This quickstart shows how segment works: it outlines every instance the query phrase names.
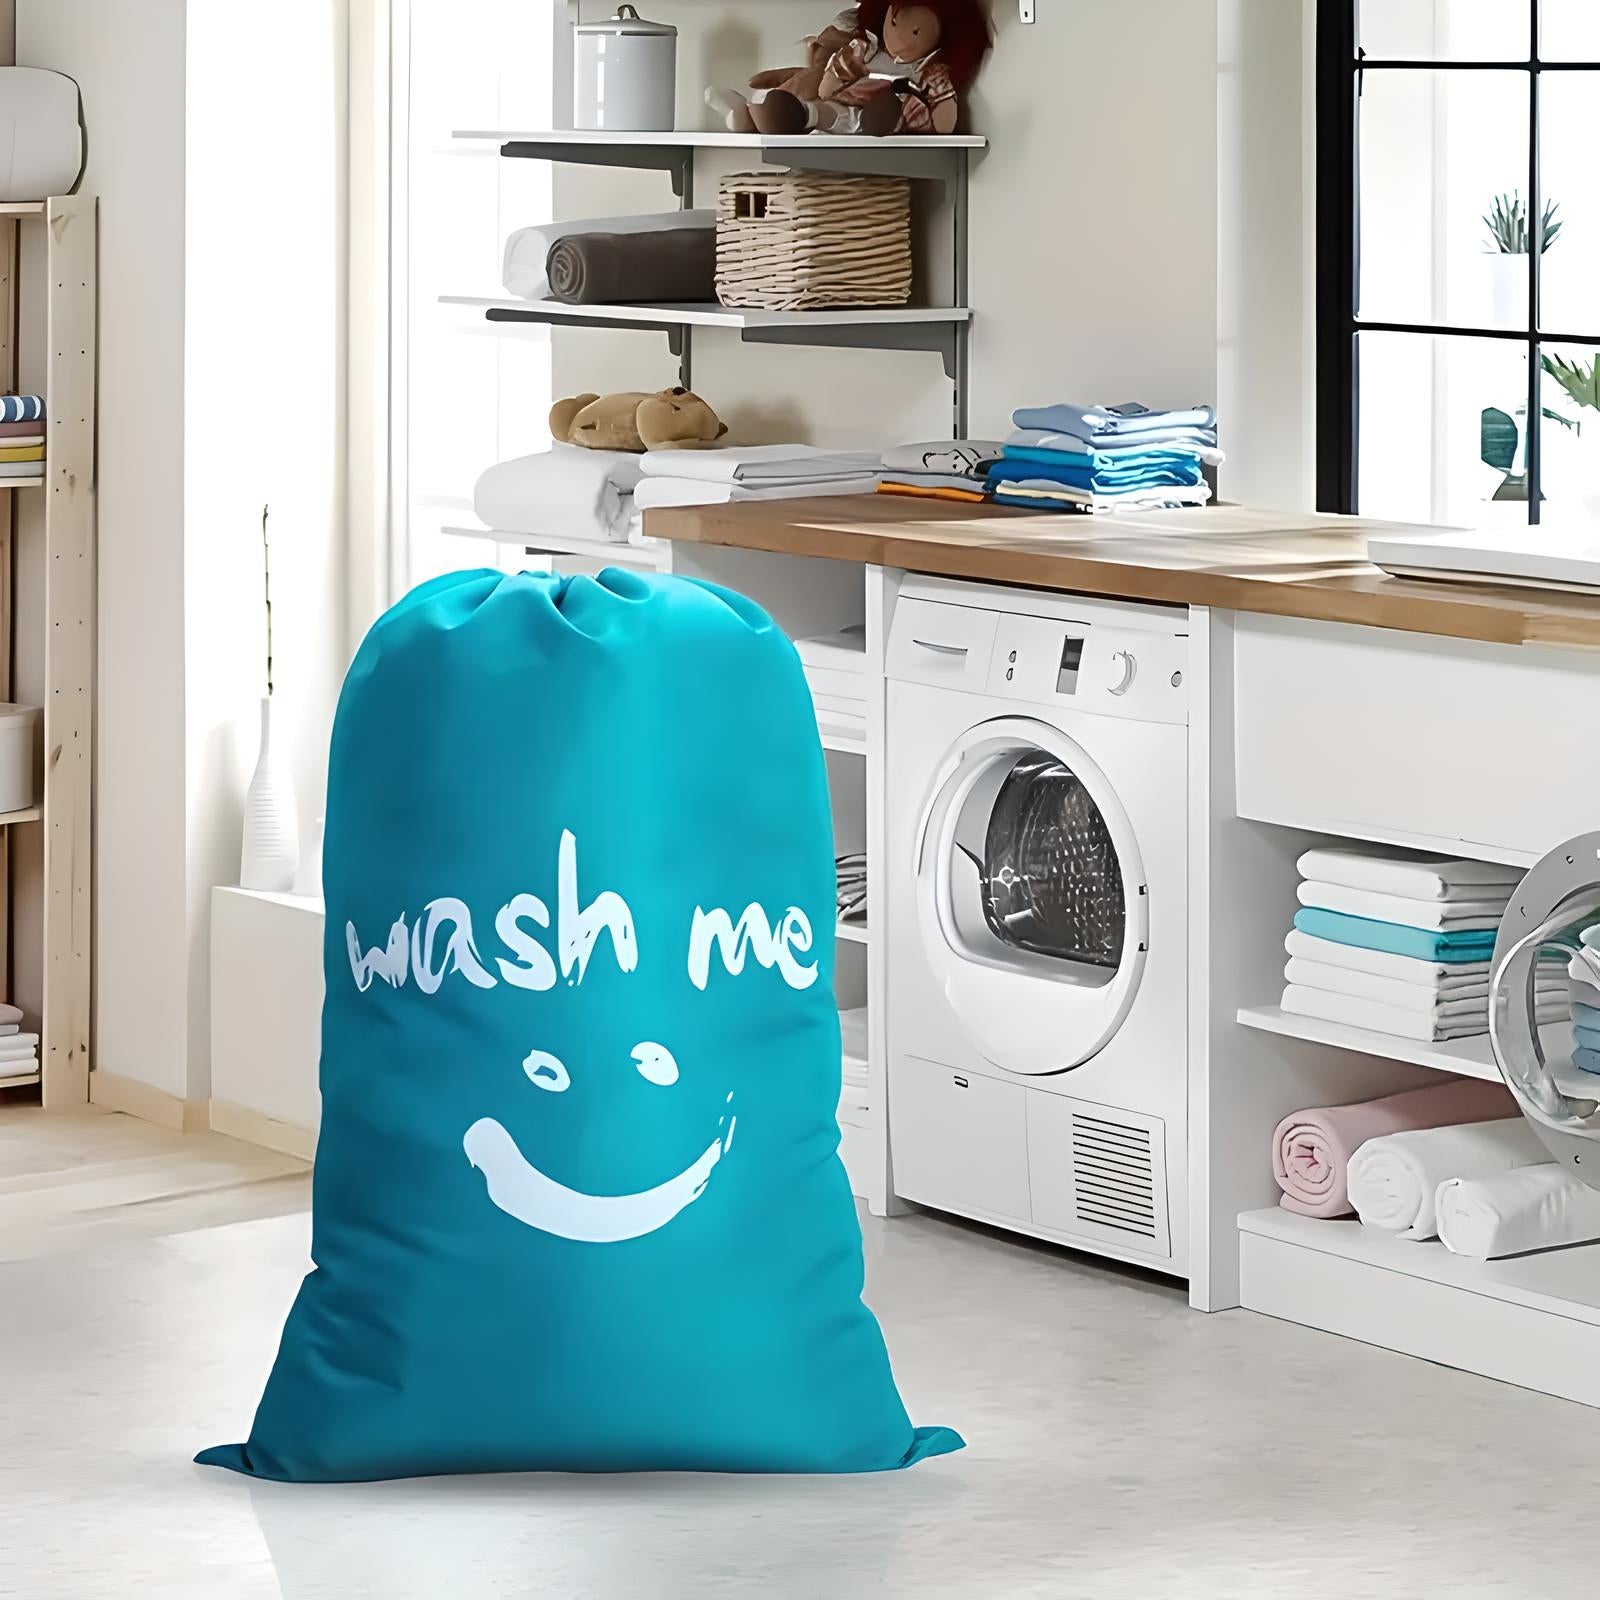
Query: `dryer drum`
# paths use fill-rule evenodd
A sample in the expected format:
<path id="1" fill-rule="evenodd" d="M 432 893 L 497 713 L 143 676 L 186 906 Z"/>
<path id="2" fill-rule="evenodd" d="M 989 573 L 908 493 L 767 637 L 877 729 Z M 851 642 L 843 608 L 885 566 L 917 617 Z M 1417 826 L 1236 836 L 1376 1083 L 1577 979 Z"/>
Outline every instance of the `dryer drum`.
<path id="1" fill-rule="evenodd" d="M 1114 969 L 1122 964 L 1126 914 L 1121 866 L 1104 817 L 1080 779 L 1054 756 L 1037 751 L 1019 756 L 998 792 L 988 824 L 984 860 L 978 864 L 984 915 L 991 932 L 1003 943 L 1048 957 Z"/>

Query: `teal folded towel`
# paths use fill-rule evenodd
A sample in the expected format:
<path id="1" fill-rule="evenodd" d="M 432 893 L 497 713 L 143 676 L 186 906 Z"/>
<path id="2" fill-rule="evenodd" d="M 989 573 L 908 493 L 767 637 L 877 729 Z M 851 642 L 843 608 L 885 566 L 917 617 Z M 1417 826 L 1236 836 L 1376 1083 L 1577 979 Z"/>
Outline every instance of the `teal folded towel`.
<path id="1" fill-rule="evenodd" d="M 1574 1000 L 1571 1004 L 1571 1016 L 1574 1023 L 1579 1027 L 1600 1033 L 1600 1006 Z"/>
<path id="2" fill-rule="evenodd" d="M 1580 1070 L 1591 1074 L 1600 1075 L 1600 1051 L 1580 1047 L 1574 1053 L 1574 1063 Z"/>
<path id="3" fill-rule="evenodd" d="M 1600 1028 L 1595 1028 L 1584 1026 L 1578 1026 L 1573 1028 L 1573 1036 L 1576 1044 L 1579 1048 L 1595 1051 L 1600 1051 Z"/>
<path id="4" fill-rule="evenodd" d="M 1294 926 L 1305 934 L 1353 947 L 1374 950 L 1447 964 L 1483 962 L 1493 954 L 1497 931 L 1438 932 L 1318 909 L 1302 908 L 1294 917 Z"/>

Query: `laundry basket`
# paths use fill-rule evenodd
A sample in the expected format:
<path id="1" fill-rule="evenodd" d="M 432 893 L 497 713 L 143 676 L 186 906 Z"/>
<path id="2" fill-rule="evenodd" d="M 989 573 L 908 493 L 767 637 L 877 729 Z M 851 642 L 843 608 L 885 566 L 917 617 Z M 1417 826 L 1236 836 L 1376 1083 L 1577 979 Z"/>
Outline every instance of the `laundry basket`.
<path id="1" fill-rule="evenodd" d="M 898 178 L 770 172 L 731 174 L 719 183 L 717 233 L 717 293 L 724 306 L 773 310 L 904 306 L 911 300 L 912 280 L 910 181 Z"/>

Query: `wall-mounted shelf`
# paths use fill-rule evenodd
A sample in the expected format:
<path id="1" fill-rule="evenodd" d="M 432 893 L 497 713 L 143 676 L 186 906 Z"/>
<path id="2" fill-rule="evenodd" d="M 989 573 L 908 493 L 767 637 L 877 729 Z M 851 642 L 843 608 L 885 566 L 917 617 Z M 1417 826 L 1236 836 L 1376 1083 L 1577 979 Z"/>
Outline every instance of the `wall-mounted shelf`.
<path id="1" fill-rule="evenodd" d="M 968 233 L 970 161 L 987 143 L 979 136 L 775 136 L 693 131 L 646 133 L 575 130 L 459 130 L 456 140 L 498 144 L 502 157 L 666 172 L 683 210 L 694 208 L 695 156 L 701 152 L 750 150 L 768 165 L 800 170 L 902 177 L 943 182 L 949 196 L 953 307 L 853 312 L 743 312 L 721 307 L 657 305 L 569 307 L 555 303 L 445 296 L 446 303 L 480 308 L 489 321 L 612 329 L 639 328 L 666 331 L 683 388 L 693 387 L 692 330 L 702 327 L 735 329 L 746 343 L 936 352 L 953 387 L 953 436 L 964 437 L 968 430 L 968 376 L 971 311 L 968 307 Z"/>
<path id="2" fill-rule="evenodd" d="M 0 828 L 39 821 L 43 815 L 43 808 L 38 805 L 0 814 Z"/>
<path id="3" fill-rule="evenodd" d="M 0 490 L 40 487 L 45 484 L 46 478 L 42 476 L 26 476 L 0 477 Z M 1 218 L 5 213 L 0 213 Z"/>
<path id="4" fill-rule="evenodd" d="M 639 567 L 651 570 L 664 570 L 670 557 L 670 547 L 660 543 L 642 546 L 575 536 L 536 535 L 522 532 L 461 526 L 446 526 L 439 531 L 445 535 L 478 540 L 489 540 L 521 549 L 530 554 L 580 556 L 608 564 Z"/>

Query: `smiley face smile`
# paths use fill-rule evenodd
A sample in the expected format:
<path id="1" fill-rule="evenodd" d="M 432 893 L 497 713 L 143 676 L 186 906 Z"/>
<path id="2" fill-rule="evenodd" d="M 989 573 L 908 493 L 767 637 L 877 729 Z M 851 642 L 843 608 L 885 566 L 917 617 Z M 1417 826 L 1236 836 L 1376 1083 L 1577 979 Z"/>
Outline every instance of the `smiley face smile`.
<path id="1" fill-rule="evenodd" d="M 543 1232 L 581 1242 L 606 1243 L 637 1238 L 665 1226 L 703 1193 L 718 1162 L 731 1147 L 736 1119 L 726 1108 L 715 1138 L 689 1167 L 650 1189 L 622 1195 L 594 1195 L 560 1183 L 529 1162 L 504 1126 L 492 1118 L 479 1119 L 467 1131 L 462 1145 L 472 1167 L 484 1175 L 490 1202 L 511 1217 Z M 636 1045 L 631 1058 L 643 1078 L 663 1088 L 677 1083 L 678 1067 L 669 1050 L 655 1042 Z M 523 1061 L 524 1071 L 532 1084 L 550 1093 L 564 1092 L 571 1084 L 565 1064 L 546 1052 L 534 1051 Z"/>

